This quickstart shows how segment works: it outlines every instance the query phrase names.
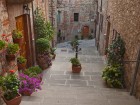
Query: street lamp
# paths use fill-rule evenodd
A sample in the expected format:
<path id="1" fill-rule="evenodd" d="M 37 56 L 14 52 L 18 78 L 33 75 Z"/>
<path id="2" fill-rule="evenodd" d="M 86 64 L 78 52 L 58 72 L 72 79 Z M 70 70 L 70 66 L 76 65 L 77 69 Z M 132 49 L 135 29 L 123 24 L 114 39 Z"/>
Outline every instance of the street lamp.
<path id="1" fill-rule="evenodd" d="M 23 13 L 26 14 L 30 14 L 30 8 L 29 10 L 28 4 L 24 4 L 23 7 Z"/>

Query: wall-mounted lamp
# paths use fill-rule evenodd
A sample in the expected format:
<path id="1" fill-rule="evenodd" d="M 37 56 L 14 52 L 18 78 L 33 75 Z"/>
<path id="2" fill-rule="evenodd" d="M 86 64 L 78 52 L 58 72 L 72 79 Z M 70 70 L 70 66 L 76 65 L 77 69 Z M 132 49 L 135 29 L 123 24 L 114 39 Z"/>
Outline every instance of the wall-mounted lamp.
<path id="1" fill-rule="evenodd" d="M 28 4 L 24 4 L 23 7 L 23 13 L 26 14 L 30 14 L 30 8 L 29 10 Z"/>
<path id="2" fill-rule="evenodd" d="M 110 16 L 107 16 L 106 19 L 108 21 L 110 21 Z"/>

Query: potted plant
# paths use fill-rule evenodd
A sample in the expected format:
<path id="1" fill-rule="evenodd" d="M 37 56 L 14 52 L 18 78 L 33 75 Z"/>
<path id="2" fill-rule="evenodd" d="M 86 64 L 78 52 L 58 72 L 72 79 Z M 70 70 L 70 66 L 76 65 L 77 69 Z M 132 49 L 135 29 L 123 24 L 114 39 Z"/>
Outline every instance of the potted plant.
<path id="1" fill-rule="evenodd" d="M 38 55 L 37 53 L 37 61 L 39 66 L 44 70 L 48 68 L 49 66 L 50 57 L 48 52 L 49 52 L 50 47 L 50 43 L 48 39 L 44 38 L 39 38 L 39 40 L 38 38 L 36 42 L 37 48 L 38 53 L 37 51 Z"/>
<path id="2" fill-rule="evenodd" d="M 7 61 L 10 61 L 15 60 L 15 54 L 18 52 L 19 48 L 18 44 L 13 44 L 9 43 L 7 47 L 7 52 L 6 57 Z"/>
<path id="3" fill-rule="evenodd" d="M 23 73 L 20 73 L 19 75 L 21 83 L 19 84 L 21 84 L 19 89 L 19 93 L 20 93 L 25 96 L 29 96 L 34 92 L 41 89 L 41 85 L 40 87 L 41 84 L 40 79 L 39 79 L 35 77 L 31 77 Z"/>
<path id="4" fill-rule="evenodd" d="M 27 60 L 22 56 L 19 56 L 17 59 L 18 70 L 25 70 L 26 68 L 26 64 Z"/>
<path id="5" fill-rule="evenodd" d="M 103 78 L 106 82 L 109 87 L 114 88 L 123 88 L 123 80 L 122 75 L 123 77 L 123 72 L 120 65 L 116 65 L 114 66 L 109 66 L 105 67 L 105 68 L 102 75 Z"/>
<path id="6" fill-rule="evenodd" d="M 80 73 L 81 69 L 82 69 L 80 61 L 76 58 L 71 58 L 70 61 L 72 64 L 72 72 L 75 73 Z"/>
<path id="7" fill-rule="evenodd" d="M 13 30 L 12 34 L 13 42 L 20 45 L 22 44 L 23 35 L 21 31 L 17 30 Z"/>
<path id="8" fill-rule="evenodd" d="M 31 77 L 35 77 L 41 80 L 40 81 L 41 83 L 42 79 L 43 73 L 42 75 L 43 70 L 38 66 L 33 66 L 35 67 L 31 67 L 25 70 L 24 73 L 25 74 Z"/>
<path id="9" fill-rule="evenodd" d="M 5 42 L 5 41 L 0 40 L 0 51 L 5 48 L 6 43 Z"/>
<path id="10" fill-rule="evenodd" d="M 11 72 L 6 76 L 5 76 L 3 80 L 1 86 L 2 84 L 2 89 L 3 93 L 2 97 L 4 101 L 7 105 L 19 105 L 21 102 L 21 96 L 18 92 L 19 87 L 20 83 L 19 79 L 17 77 L 14 73 L 16 71 L 13 70 L 8 71 Z"/>
<path id="11" fill-rule="evenodd" d="M 70 44 L 73 50 L 77 47 L 75 46 L 80 44 L 79 43 L 78 40 L 74 39 L 76 40 L 71 41 Z"/>
<path id="12" fill-rule="evenodd" d="M 56 55 L 55 52 L 56 48 L 51 48 L 51 51 L 52 59 L 55 59 Z"/>

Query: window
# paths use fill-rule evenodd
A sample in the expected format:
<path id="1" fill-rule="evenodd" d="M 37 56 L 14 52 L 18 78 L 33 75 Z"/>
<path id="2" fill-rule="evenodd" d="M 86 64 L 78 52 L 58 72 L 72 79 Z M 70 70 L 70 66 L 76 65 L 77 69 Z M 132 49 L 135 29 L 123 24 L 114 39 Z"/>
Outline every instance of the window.
<path id="1" fill-rule="evenodd" d="M 79 13 L 74 13 L 74 21 L 79 21 Z"/>
<path id="2" fill-rule="evenodd" d="M 58 16 L 57 20 L 58 18 L 58 23 L 62 22 L 61 21 L 61 11 L 58 11 Z"/>

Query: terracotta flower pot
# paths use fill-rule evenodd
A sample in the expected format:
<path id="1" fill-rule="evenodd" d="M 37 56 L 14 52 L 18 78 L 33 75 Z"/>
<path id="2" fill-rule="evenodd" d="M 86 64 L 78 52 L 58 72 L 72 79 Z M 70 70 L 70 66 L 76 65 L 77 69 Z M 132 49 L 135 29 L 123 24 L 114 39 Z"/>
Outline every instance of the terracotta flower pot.
<path id="1" fill-rule="evenodd" d="M 17 63 L 18 67 L 18 70 L 25 70 L 26 68 L 26 63 L 21 63 L 23 64 Z"/>
<path id="2" fill-rule="evenodd" d="M 19 44 L 19 46 L 21 46 L 23 41 L 23 38 L 19 38 L 17 39 L 13 39 L 13 42 L 17 44 Z"/>
<path id="3" fill-rule="evenodd" d="M 28 91 L 26 91 L 22 93 L 22 96 L 31 96 L 32 93 Z"/>
<path id="4" fill-rule="evenodd" d="M 72 65 L 72 72 L 75 73 L 80 73 L 82 68 L 81 65 Z"/>
<path id="5" fill-rule="evenodd" d="M 22 98 L 20 94 L 18 94 L 17 97 L 13 98 L 15 99 L 10 100 L 6 100 L 4 97 L 3 95 L 2 97 L 4 101 L 7 105 L 19 105 L 21 102 L 21 98 Z"/>
<path id="6" fill-rule="evenodd" d="M 7 54 L 6 56 L 6 60 L 9 61 L 14 61 L 16 57 L 15 56 L 14 54 Z"/>

